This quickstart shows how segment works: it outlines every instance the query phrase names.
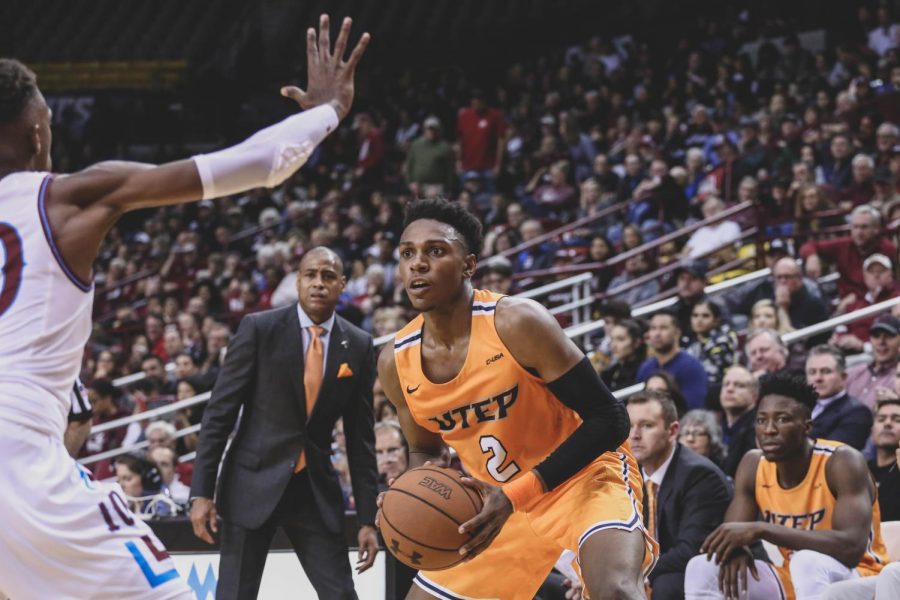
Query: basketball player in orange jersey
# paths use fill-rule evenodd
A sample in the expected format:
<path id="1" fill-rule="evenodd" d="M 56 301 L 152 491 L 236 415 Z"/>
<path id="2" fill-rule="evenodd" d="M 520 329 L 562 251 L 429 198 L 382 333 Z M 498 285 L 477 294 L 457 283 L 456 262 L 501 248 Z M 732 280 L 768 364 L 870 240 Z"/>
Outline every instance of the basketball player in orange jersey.
<path id="1" fill-rule="evenodd" d="M 410 448 L 410 468 L 439 459 L 443 443 L 454 448 L 471 477 L 463 480 L 484 496 L 483 511 L 460 527 L 473 537 L 460 551 L 460 562 L 446 571 L 419 572 L 407 599 L 476 599 L 531 600 L 564 548 L 578 553 L 584 586 L 592 599 L 643 599 L 643 579 L 656 558 L 657 545 L 646 533 L 641 519 L 642 488 L 639 468 L 624 444 L 630 428 L 627 412 L 605 387 L 585 356 L 567 337 L 547 310 L 535 302 L 473 289 L 471 282 L 482 240 L 480 222 L 460 205 L 441 200 L 423 200 L 410 205 L 399 244 L 400 274 L 413 307 L 422 313 L 397 333 L 394 344 L 380 353 L 379 378 L 394 405 Z"/>
<path id="2" fill-rule="evenodd" d="M 752 450 L 743 457 L 736 474 L 734 498 L 725 516 L 725 523 L 710 534 L 701 547 L 701 553 L 688 563 L 685 579 L 685 595 L 688 600 L 736 598 L 755 600 L 788 599 L 820 599 L 830 583 L 877 574 L 888 560 L 880 531 L 880 515 L 874 483 L 862 453 L 842 443 L 808 437 L 811 427 L 811 413 L 818 395 L 804 380 L 781 372 L 762 378 L 755 428 L 760 450 Z M 766 562 L 754 559 L 748 546 L 763 539 L 779 547 L 785 565 L 777 568 Z"/>

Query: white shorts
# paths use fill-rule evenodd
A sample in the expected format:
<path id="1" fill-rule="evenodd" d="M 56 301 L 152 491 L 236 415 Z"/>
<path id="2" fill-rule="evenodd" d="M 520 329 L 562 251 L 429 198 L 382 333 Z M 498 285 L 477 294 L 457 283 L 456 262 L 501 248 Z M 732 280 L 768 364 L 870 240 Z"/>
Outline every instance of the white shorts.
<path id="1" fill-rule="evenodd" d="M 177 572 L 165 549 L 147 525 L 129 511 L 120 485 L 91 481 L 86 472 L 67 453 L 61 440 L 23 427 L 0 421 L 0 578 L 0 590 L 14 600 L 45 598 L 59 600 L 110 599 L 185 600 L 195 598 Z"/>

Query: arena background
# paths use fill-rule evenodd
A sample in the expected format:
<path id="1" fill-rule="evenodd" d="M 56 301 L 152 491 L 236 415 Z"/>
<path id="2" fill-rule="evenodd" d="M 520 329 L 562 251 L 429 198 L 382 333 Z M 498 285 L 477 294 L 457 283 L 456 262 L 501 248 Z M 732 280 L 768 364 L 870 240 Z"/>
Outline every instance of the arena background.
<path id="1" fill-rule="evenodd" d="M 852 137 L 854 152 L 874 155 L 878 167 L 892 172 L 896 200 L 897 146 L 886 154 L 876 147 L 874 129 L 884 122 L 900 123 L 900 81 L 891 83 L 891 70 L 899 64 L 896 50 L 880 55 L 865 48 L 878 3 L 812 2 L 509 0 L 250 1 L 16 0 L 0 5 L 0 55 L 18 58 L 32 67 L 54 113 L 54 169 L 65 173 L 108 158 L 163 162 L 230 144 L 292 112 L 292 104 L 277 95 L 280 85 L 304 82 L 304 32 L 322 12 L 354 18 L 354 39 L 367 30 L 374 40 L 359 70 L 354 110 L 318 156 L 281 190 L 249 194 L 215 206 L 213 222 L 228 229 L 221 236 L 210 228 L 198 242 L 196 207 L 136 212 L 124 217 L 98 259 L 95 333 L 86 351 L 83 378 L 88 385 L 98 379 L 114 380 L 120 392 L 115 413 L 95 421 L 95 426 L 152 408 L 163 408 L 163 418 L 192 433 L 179 436 L 178 450 L 188 465 L 193 454 L 186 440 L 196 434 L 197 420 L 164 412 L 178 394 L 173 366 L 158 397 L 141 387 L 146 378 L 134 343 L 144 336 L 144 351 L 170 362 L 175 353 L 146 319 L 159 308 L 163 323 L 185 337 L 177 351 L 194 349 L 202 375 L 216 374 L 207 357 L 208 329 L 191 341 L 176 319 L 198 293 L 194 284 L 215 269 L 206 264 L 210 254 L 238 257 L 217 278 L 218 310 L 203 311 L 233 330 L 242 315 L 270 306 L 274 289 L 312 239 L 332 241 L 345 256 L 369 265 L 391 262 L 373 251 L 396 227 L 402 205 L 411 197 L 402 169 L 406 149 L 395 135 L 433 115 L 439 118 L 444 137 L 454 142 L 456 117 L 474 89 L 484 90 L 489 105 L 502 107 L 530 153 L 539 148 L 544 116 L 579 112 L 592 83 L 575 73 L 593 42 L 622 58 L 621 69 L 603 76 L 603 86 L 623 95 L 632 124 L 660 118 L 667 78 L 684 76 L 691 52 L 700 52 L 711 86 L 719 57 L 746 54 L 758 77 L 749 98 L 732 102 L 716 93 L 677 94 L 677 114 L 687 128 L 695 104 L 704 104 L 715 114 L 717 135 L 734 134 L 747 117 L 759 123 L 775 93 L 788 96 L 788 112 L 801 118 L 817 90 L 825 89 L 834 103 L 842 92 L 870 87 L 874 98 L 833 119 Z M 740 253 L 710 268 L 719 285 L 749 273 L 761 278 L 772 240 L 787 240 L 795 254 L 807 239 L 846 235 L 849 200 L 835 191 L 833 204 L 818 217 L 831 219 L 821 232 L 763 225 L 796 223 L 792 212 L 773 214 L 766 202 L 774 186 L 791 184 L 791 162 L 779 166 L 767 163 L 768 182 L 752 172 L 761 189 L 744 209 L 738 188 L 719 191 L 741 228 Z M 577 201 L 566 210 L 530 213 L 542 221 L 545 261 L 517 263 L 519 252 L 500 252 L 512 261 L 516 291 L 524 291 L 581 271 L 599 277 L 613 266 L 618 276 L 626 260 L 591 259 L 587 247 L 594 228 L 624 223 L 623 211 L 593 222 Z M 595 300 L 558 313 L 564 326 L 581 325 L 577 339 L 587 351 L 604 348 L 597 319 L 610 314 L 605 284 L 578 282 L 539 296 L 550 307 L 590 298 Z M 376 294 L 364 272 L 358 298 L 347 298 L 341 308 L 379 335 L 402 320 L 404 304 L 387 274 Z M 826 69 L 801 82 L 781 79 L 775 68 L 764 74 L 759 61 L 760 46 L 770 41 L 777 48 L 794 35 L 811 57 L 821 52 Z M 359 142 L 353 122 L 364 112 L 385 135 L 385 156 L 375 179 L 355 176 Z M 108 478 L 110 460 L 129 443 L 146 448 L 142 419 L 121 435 L 97 438 L 82 453 L 82 459 Z M 647 232 L 647 250 L 661 286 L 650 300 L 675 303 L 675 262 L 664 263 L 652 232 Z M 508 162 L 495 186 L 508 202 L 518 200 L 537 165 Z M 155 524 L 171 551 L 201 549 L 182 516 Z M 689 219 L 663 217 L 663 232 L 681 245 L 703 219 L 698 201 L 691 198 Z M 367 587 L 363 597 L 393 597 L 395 576 L 381 554 L 375 587 Z M 207 598 L 206 558 L 181 558 L 183 577 L 195 566 L 197 599 Z M 826 342 L 834 332 L 877 310 L 789 338 L 802 346 L 808 338 Z M 591 138 L 597 152 L 620 164 L 626 154 L 601 132 Z M 841 298 L 839 273 L 820 282 L 833 317 Z M 338 214 L 333 235 L 316 238 L 314 232 L 328 206 Z M 382 331 L 373 322 L 376 310 L 397 306 L 400 310 Z M 493 205 L 489 199 L 481 209 L 485 224 L 507 226 Z M 649 83 L 648 113 L 633 103 L 635 88 Z M 445 193 L 453 199 L 466 192 L 464 173 L 458 173 Z M 375 217 L 376 196 L 396 209 L 384 222 Z M 288 244 L 285 256 L 260 258 L 260 247 Z M 887 236 L 897 242 L 897 211 L 885 215 Z M 684 154 L 665 149 L 669 168 L 684 164 Z M 185 263 L 178 254 L 187 245 L 195 246 L 195 264 Z M 823 140 L 816 144 L 818 168 L 829 163 Z M 366 226 L 353 230 L 354 206 L 365 214 Z M 835 79 L 829 78 L 848 52 L 855 57 Z M 872 360 L 867 346 L 848 352 L 859 361 Z M 576 230 L 565 225 L 587 217 L 589 225 Z M 100 367 L 103 352 L 111 354 L 114 366 Z M 348 531 L 353 531 L 352 499 L 348 499 Z M 202 395 L 211 385 L 208 379 L 193 387 Z M 897 23 L 897 2 L 886 3 Z M 570 182 L 576 190 L 583 178 L 571 174 Z M 647 157 L 663 145 L 651 140 Z M 747 325 L 747 316 L 734 327 L 740 334 Z M 291 201 L 300 203 L 296 215 L 287 210 Z M 650 314 L 636 303 L 632 315 Z M 883 310 L 898 306 L 890 297 Z M 241 217 L 229 222 L 236 206 Z M 897 255 L 890 256 L 897 276 Z"/>

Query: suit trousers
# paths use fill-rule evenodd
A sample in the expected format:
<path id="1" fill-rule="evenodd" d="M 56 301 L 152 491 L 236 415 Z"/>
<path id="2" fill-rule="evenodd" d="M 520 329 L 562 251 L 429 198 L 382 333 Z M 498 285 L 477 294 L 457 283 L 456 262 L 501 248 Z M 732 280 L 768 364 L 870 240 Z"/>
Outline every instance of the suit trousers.
<path id="1" fill-rule="evenodd" d="M 282 527 L 290 541 L 306 575 L 320 599 L 357 600 L 346 544 L 342 533 L 336 534 L 327 530 L 321 518 L 313 496 L 308 475 L 305 469 L 292 477 L 281 499 L 269 519 L 258 529 L 246 529 L 226 520 L 223 525 L 218 584 L 216 594 L 217 600 L 253 600 L 257 597 L 269 548 L 277 528 Z"/>

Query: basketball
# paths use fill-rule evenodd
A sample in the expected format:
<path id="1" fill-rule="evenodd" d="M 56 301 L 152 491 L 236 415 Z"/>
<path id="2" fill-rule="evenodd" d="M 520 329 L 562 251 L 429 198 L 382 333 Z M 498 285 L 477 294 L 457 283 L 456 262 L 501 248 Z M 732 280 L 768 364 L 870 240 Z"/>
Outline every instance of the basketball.
<path id="1" fill-rule="evenodd" d="M 398 560 L 414 568 L 426 570 L 438 570 L 450 568 L 464 560 L 458 551 L 471 537 L 467 534 L 460 534 L 457 528 L 480 512 L 483 502 L 479 493 L 460 482 L 461 474 L 454 470 L 429 465 L 409 470 L 398 478 L 385 494 L 381 508 L 380 529 L 387 548 Z"/>

